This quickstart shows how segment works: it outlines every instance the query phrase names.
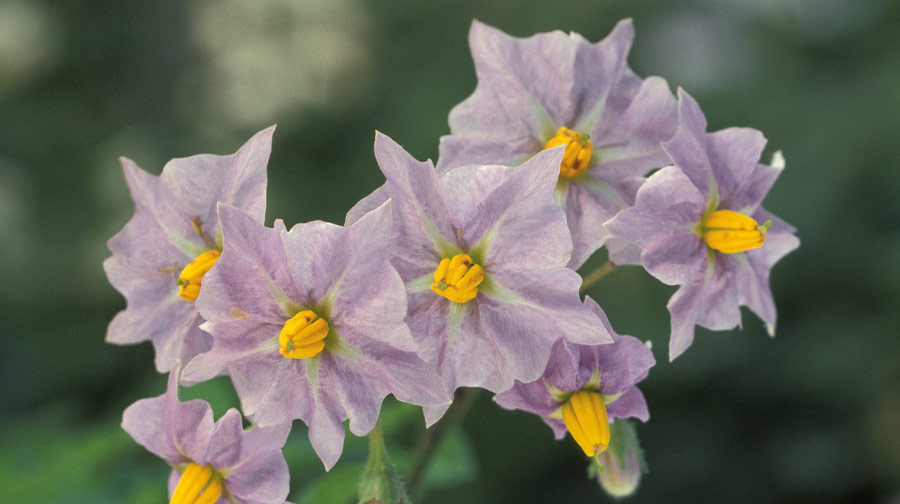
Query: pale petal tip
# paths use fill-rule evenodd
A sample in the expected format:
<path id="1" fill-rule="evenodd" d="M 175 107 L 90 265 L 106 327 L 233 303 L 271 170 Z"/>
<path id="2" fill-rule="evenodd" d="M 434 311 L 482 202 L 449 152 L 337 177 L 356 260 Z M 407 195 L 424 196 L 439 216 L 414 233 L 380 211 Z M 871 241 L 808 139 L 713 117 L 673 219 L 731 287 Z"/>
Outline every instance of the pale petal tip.
<path id="1" fill-rule="evenodd" d="M 773 154 L 772 159 L 769 165 L 778 170 L 783 170 L 786 165 L 785 159 L 780 149 Z"/>
<path id="2" fill-rule="evenodd" d="M 627 29 L 631 31 L 633 36 L 634 26 L 634 21 L 632 17 L 628 17 L 618 21 L 612 31 L 614 32 L 619 29 Z"/>
<path id="3" fill-rule="evenodd" d="M 689 347 L 691 342 L 685 342 L 674 338 L 670 339 L 669 346 L 669 362 L 672 362 L 683 353 Z"/>
<path id="4" fill-rule="evenodd" d="M 426 428 L 429 428 L 442 418 L 453 402 L 449 402 L 444 404 L 438 405 L 423 406 L 423 415 L 425 420 Z"/>
<path id="5" fill-rule="evenodd" d="M 766 323 L 765 326 L 767 332 L 770 337 L 773 338 L 775 337 L 775 325 L 770 323 Z"/>
<path id="6" fill-rule="evenodd" d="M 477 19 L 473 19 L 468 33 L 470 44 L 478 37 L 484 34 L 491 32 L 497 32 L 501 31 L 492 26 L 482 22 Z"/>
<path id="7" fill-rule="evenodd" d="M 119 156 L 118 160 L 122 169 L 125 173 L 126 179 L 127 182 L 128 177 L 135 172 L 139 172 L 142 171 L 135 161 L 125 156 Z"/>

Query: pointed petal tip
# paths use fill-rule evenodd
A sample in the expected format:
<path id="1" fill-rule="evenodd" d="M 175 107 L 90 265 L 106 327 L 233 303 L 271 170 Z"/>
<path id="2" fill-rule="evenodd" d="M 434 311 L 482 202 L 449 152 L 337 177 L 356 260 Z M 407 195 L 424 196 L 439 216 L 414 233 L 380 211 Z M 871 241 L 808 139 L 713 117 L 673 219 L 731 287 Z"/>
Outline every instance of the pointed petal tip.
<path id="1" fill-rule="evenodd" d="M 669 353 L 668 358 L 670 363 L 672 362 L 684 352 L 689 345 L 682 347 L 680 345 L 676 345 L 670 340 L 669 347 Z"/>
<path id="2" fill-rule="evenodd" d="M 321 461 L 326 472 L 329 472 L 336 464 L 340 457 L 342 451 L 343 445 L 343 439 L 340 446 L 336 451 L 332 450 L 324 451 L 324 450 L 320 452 L 318 448 L 317 449 L 315 445 L 313 446 L 316 453 L 319 457 Z"/>
<path id="3" fill-rule="evenodd" d="M 374 142 L 376 157 L 380 147 L 383 148 L 395 150 L 401 150 L 404 152 L 406 152 L 400 144 L 388 135 L 378 130 L 375 130 L 375 138 Z"/>
<path id="4" fill-rule="evenodd" d="M 682 87 L 678 86 L 677 90 L 679 122 L 682 122 L 682 116 L 688 114 L 699 112 L 702 114 L 698 103 L 695 98 Z"/>
<path id="5" fill-rule="evenodd" d="M 770 164 L 770 166 L 778 170 L 782 170 L 786 167 L 786 163 L 785 159 L 781 150 L 777 150 L 773 155 Z"/>
<path id="6" fill-rule="evenodd" d="M 522 167 L 534 167 L 536 169 L 545 171 L 552 175 L 555 179 L 559 177 L 559 166 L 562 161 L 565 151 L 566 145 L 561 145 L 542 150 L 520 165 Z"/>
<path id="7" fill-rule="evenodd" d="M 400 151 L 407 152 L 398 143 L 389 136 L 377 130 L 375 132 L 374 149 L 376 160 L 378 160 L 385 153 L 392 153 Z"/>
<path id="8" fill-rule="evenodd" d="M 277 123 L 269 126 L 261 130 L 254 134 L 251 138 L 256 137 L 266 136 L 271 137 L 276 129 L 277 127 Z"/>
<path id="9" fill-rule="evenodd" d="M 693 322 L 689 325 L 682 323 L 677 325 L 673 320 L 673 327 L 669 342 L 669 362 L 673 361 L 683 353 L 693 343 L 695 326 Z"/>
<path id="10" fill-rule="evenodd" d="M 613 29 L 610 33 L 610 35 L 614 34 L 621 30 L 632 38 L 634 37 L 634 27 L 633 18 L 629 17 L 619 20 Z"/>
<path id="11" fill-rule="evenodd" d="M 125 176 L 127 184 L 131 185 L 131 179 L 136 176 L 143 174 L 150 176 L 154 176 L 154 175 L 144 172 L 134 160 L 124 156 L 120 156 L 118 159 Z"/>
<path id="12" fill-rule="evenodd" d="M 263 144 L 262 146 L 269 154 L 271 151 L 272 139 L 277 125 L 272 125 L 257 132 L 250 137 L 238 150 L 235 154 L 237 154 L 247 149 L 253 149 L 259 144 Z"/>
<path id="13" fill-rule="evenodd" d="M 179 379 L 179 383 L 182 383 L 186 385 L 193 385 L 207 380 L 208 378 L 204 376 L 198 377 L 197 374 L 197 364 L 194 362 L 202 362 L 194 357 L 181 371 Z"/>
<path id="14" fill-rule="evenodd" d="M 468 34 L 470 44 L 477 39 L 492 32 L 502 32 L 502 31 L 492 26 L 473 18 L 472 22 L 471 22 Z"/>
<path id="15" fill-rule="evenodd" d="M 422 407 L 426 428 L 429 428 L 442 418 L 452 404 L 452 401 L 439 405 L 425 406 Z"/>
<path id="16" fill-rule="evenodd" d="M 685 136 L 690 137 L 705 136 L 708 124 L 704 114 L 697 101 L 680 86 L 677 89 L 678 100 L 677 107 L 677 129 L 673 137 L 661 143 L 662 148 L 668 153 L 671 148 L 683 140 Z"/>

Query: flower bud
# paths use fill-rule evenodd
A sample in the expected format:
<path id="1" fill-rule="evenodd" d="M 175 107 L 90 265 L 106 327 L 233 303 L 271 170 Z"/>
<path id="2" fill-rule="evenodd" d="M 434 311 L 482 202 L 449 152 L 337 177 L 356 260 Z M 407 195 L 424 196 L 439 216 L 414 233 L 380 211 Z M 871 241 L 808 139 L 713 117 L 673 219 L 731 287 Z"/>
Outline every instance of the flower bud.
<path id="1" fill-rule="evenodd" d="M 633 494 L 638 487 L 642 473 L 646 471 L 646 466 L 636 433 L 632 424 L 625 420 L 617 419 L 611 426 L 610 443 L 607 450 L 595 456 L 589 468 L 589 475 L 596 477 L 601 487 L 610 495 L 617 498 L 627 497 Z"/>

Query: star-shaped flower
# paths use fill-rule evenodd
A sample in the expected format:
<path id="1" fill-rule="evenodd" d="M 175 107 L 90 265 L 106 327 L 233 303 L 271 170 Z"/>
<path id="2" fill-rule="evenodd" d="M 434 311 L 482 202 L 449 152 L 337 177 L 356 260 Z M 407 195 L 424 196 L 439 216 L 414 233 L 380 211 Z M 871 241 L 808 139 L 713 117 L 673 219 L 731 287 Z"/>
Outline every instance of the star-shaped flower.
<path id="1" fill-rule="evenodd" d="M 202 321 L 194 305 L 203 277 L 219 256 L 222 244 L 216 205 L 221 202 L 239 207 L 261 223 L 265 217 L 266 168 L 271 148 L 272 127 L 258 133 L 235 153 L 228 156 L 200 155 L 168 161 L 159 177 L 143 172 L 132 160 L 121 158 L 122 165 L 135 207 L 135 214 L 125 227 L 109 240 L 108 247 L 114 254 L 103 263 L 111 284 L 127 298 L 127 308 L 116 315 L 108 328 L 107 341 L 119 344 L 130 344 L 150 340 L 156 352 L 156 367 L 161 372 L 169 371 L 177 360 L 187 363 L 193 356 L 210 348 L 211 339 L 198 328 Z"/>
<path id="2" fill-rule="evenodd" d="M 349 419 L 349 430 L 359 437 L 368 434 L 375 425 L 383 398 L 390 393 L 405 402 L 420 405 L 433 405 L 451 402 L 438 377 L 416 354 L 416 345 L 404 321 L 407 311 L 405 286 L 387 258 L 392 222 L 389 202 L 346 227 L 319 221 L 296 225 L 288 232 L 280 220 L 270 229 L 234 207 L 219 205 L 225 248 L 215 267 L 208 274 L 196 306 L 207 321 L 202 327 L 215 338 L 211 351 L 199 355 L 186 367 L 183 379 L 190 383 L 206 380 L 226 369 L 235 385 L 245 414 L 260 425 L 269 426 L 300 418 L 309 426 L 310 441 L 327 468 L 333 467 L 342 450 L 344 435 L 343 420 Z"/>
<path id="3" fill-rule="evenodd" d="M 517 165 L 544 149 L 560 145 L 566 146 L 554 195 L 558 204 L 565 210 L 574 245 L 569 266 L 577 270 L 594 251 L 606 244 L 611 260 L 618 264 L 639 263 L 637 249 L 621 240 L 612 239 L 602 224 L 620 210 L 633 204 L 635 194 L 646 173 L 669 162 L 658 144 L 674 135 L 676 126 L 676 102 L 665 80 L 658 77 L 639 78 L 625 62 L 634 37 L 631 19 L 619 22 L 607 38 L 593 45 L 576 33 L 567 35 L 559 31 L 539 34 L 524 39 L 516 38 L 476 21 L 470 30 L 470 43 L 478 80 L 475 92 L 451 111 L 449 118 L 451 135 L 441 138 L 438 172 L 469 164 L 494 164 Z"/>
<path id="4" fill-rule="evenodd" d="M 572 246 L 563 211 L 551 199 L 563 148 L 547 150 L 518 167 L 472 165 L 451 170 L 439 178 L 430 161 L 419 163 L 388 137 L 378 134 L 375 144 L 376 159 L 388 182 L 348 213 L 347 222 L 354 222 L 378 200 L 389 196 L 393 208 L 392 261 L 409 291 L 409 314 L 406 320 L 419 347 L 419 354 L 440 373 L 449 392 L 461 386 L 478 386 L 497 392 L 510 388 L 516 379 L 528 382 L 537 378 L 545 367 L 553 344 L 560 339 L 587 344 L 610 343 L 611 337 L 597 316 L 579 300 L 580 276 L 567 267 Z M 427 422 L 433 422 L 443 414 L 447 406 L 425 409 Z"/>
<path id="5" fill-rule="evenodd" d="M 263 504 L 283 504 L 289 492 L 289 474 L 287 465 L 281 451 L 290 430 L 290 423 L 269 427 L 255 427 L 244 431 L 240 411 L 231 409 L 215 423 L 210 404 L 199 399 L 181 403 L 178 399 L 178 377 L 181 365 L 177 361 L 170 374 L 166 393 L 159 397 L 137 401 L 126 409 L 123 416 L 122 427 L 140 444 L 167 462 L 173 468 L 169 480 L 169 494 L 172 503 Z"/>
<path id="6" fill-rule="evenodd" d="M 770 270 L 775 263 L 799 245 L 793 227 L 764 210 L 760 204 L 784 167 L 784 159 L 777 152 L 771 166 L 758 163 L 766 141 L 759 131 L 748 128 L 731 128 L 706 134 L 706 120 L 698 105 L 687 93 L 679 89 L 679 127 L 677 135 L 662 145 L 674 164 L 655 172 L 639 190 L 634 207 L 623 211 L 606 224 L 611 233 L 640 245 L 642 263 L 646 270 L 666 284 L 681 286 L 668 303 L 672 329 L 669 350 L 670 359 L 677 357 L 693 342 L 695 324 L 714 330 L 727 330 L 741 324 L 740 305 L 748 306 L 765 321 L 770 335 L 774 335 L 776 311 L 769 285 Z"/>
<path id="7" fill-rule="evenodd" d="M 540 378 L 529 383 L 517 382 L 511 389 L 495 396 L 495 402 L 506 408 L 527 411 L 540 416 L 552 429 L 557 439 L 561 439 L 568 430 L 589 457 L 606 451 L 609 440 L 609 424 L 613 418 L 635 417 L 643 421 L 649 420 L 649 413 L 643 396 L 636 384 L 645 378 L 655 361 L 649 348 L 635 337 L 615 334 L 600 306 L 588 296 L 584 304 L 600 318 L 607 332 L 613 336 L 614 344 L 594 346 L 579 345 L 560 341 L 554 347 L 546 369 Z"/>

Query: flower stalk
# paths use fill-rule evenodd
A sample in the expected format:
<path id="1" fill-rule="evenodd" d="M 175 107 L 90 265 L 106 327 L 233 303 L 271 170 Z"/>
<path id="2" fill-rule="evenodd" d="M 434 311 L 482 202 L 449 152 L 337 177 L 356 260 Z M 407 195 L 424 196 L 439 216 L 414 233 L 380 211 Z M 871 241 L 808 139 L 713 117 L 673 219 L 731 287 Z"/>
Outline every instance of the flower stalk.
<path id="1" fill-rule="evenodd" d="M 358 496 L 360 504 L 411 504 L 401 477 L 388 459 L 380 419 L 368 436 L 369 442 L 369 458 L 360 479 Z"/>

